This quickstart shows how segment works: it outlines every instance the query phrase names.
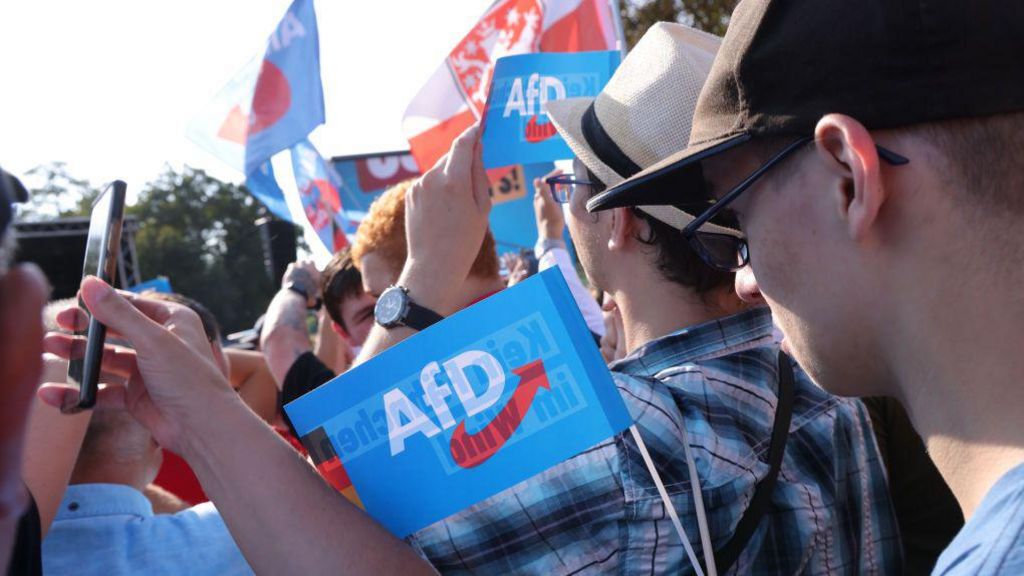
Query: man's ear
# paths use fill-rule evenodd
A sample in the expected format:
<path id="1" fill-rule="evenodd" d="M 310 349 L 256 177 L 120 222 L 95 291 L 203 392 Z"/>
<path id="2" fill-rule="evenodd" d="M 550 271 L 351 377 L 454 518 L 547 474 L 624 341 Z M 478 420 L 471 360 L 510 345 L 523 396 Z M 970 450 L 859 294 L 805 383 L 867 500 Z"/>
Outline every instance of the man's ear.
<path id="1" fill-rule="evenodd" d="M 639 222 L 635 215 L 632 213 L 630 208 L 616 208 L 609 211 L 611 230 L 608 241 L 608 249 L 614 251 L 623 249 L 631 238 L 635 233 Z"/>
<path id="2" fill-rule="evenodd" d="M 345 342 L 350 346 L 352 346 L 351 337 L 344 328 L 337 323 L 332 320 L 330 323 L 332 330 Z"/>
<path id="3" fill-rule="evenodd" d="M 847 224 L 848 233 L 855 240 L 863 240 L 877 222 L 878 215 L 887 197 L 881 174 L 880 164 L 875 142 L 868 130 L 857 120 L 843 114 L 828 114 L 820 119 L 815 130 L 815 145 L 819 158 L 834 177 L 830 186 L 840 218 Z"/>

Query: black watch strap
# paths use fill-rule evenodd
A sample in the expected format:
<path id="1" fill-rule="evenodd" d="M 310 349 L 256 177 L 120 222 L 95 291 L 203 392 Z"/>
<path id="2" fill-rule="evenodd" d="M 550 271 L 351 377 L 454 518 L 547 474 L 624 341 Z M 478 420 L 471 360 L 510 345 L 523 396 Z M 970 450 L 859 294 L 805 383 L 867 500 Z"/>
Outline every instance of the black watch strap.
<path id="1" fill-rule="evenodd" d="M 283 287 L 293 292 L 303 297 L 303 298 L 307 303 L 307 309 L 312 310 L 319 310 L 323 301 L 318 297 L 315 303 L 312 307 L 308 306 L 308 302 L 311 297 L 307 290 L 308 287 L 303 283 L 290 281 Z"/>
<path id="2" fill-rule="evenodd" d="M 408 301 L 408 310 L 405 318 L 402 323 L 406 326 L 417 330 L 422 331 L 439 322 L 444 319 L 444 317 L 425 307 L 421 306 L 410 300 Z"/>
<path id="3" fill-rule="evenodd" d="M 286 289 L 295 293 L 301 296 L 308 301 L 309 299 L 309 295 L 303 286 L 289 282 L 285 287 Z"/>

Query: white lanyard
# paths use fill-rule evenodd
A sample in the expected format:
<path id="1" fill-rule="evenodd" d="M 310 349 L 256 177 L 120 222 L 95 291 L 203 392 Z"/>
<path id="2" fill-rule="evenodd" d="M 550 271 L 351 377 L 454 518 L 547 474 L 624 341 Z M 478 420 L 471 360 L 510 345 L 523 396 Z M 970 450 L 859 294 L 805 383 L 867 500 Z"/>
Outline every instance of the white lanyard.
<path id="1" fill-rule="evenodd" d="M 708 572 L 706 576 L 718 576 L 708 526 L 699 479 L 697 474 L 695 462 L 692 455 L 685 426 L 681 425 L 684 454 L 687 462 L 690 480 L 694 495 L 695 508 L 704 556 Z M 663 482 L 651 458 L 644 442 L 635 424 L 630 427 L 631 433 L 641 453 L 643 459 L 650 473 L 669 516 L 683 544 L 687 554 L 697 576 L 705 576 L 688 537 L 685 532 L 677 513 L 668 495 Z"/>

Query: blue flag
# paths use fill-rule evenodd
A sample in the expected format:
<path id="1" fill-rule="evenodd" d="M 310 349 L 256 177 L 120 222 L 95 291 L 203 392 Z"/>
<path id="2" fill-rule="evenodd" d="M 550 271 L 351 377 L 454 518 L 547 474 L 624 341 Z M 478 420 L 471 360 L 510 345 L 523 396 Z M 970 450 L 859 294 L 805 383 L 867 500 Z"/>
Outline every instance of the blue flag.
<path id="1" fill-rule="evenodd" d="M 617 51 L 570 53 L 538 53 L 505 57 L 497 61 L 484 118 L 484 133 L 482 137 L 484 166 L 488 168 L 571 159 L 574 155 L 548 119 L 544 107 L 546 101 L 597 96 L 611 77 L 620 62 L 621 54 Z"/>
<path id="2" fill-rule="evenodd" d="M 344 216 L 338 190 L 340 178 L 321 156 L 311 142 L 304 139 L 292 147 L 291 154 L 295 179 L 307 222 L 327 250 L 333 254 L 348 244 L 346 236 L 346 226 L 347 220 Z"/>
<path id="3" fill-rule="evenodd" d="M 357 494 L 345 493 L 393 533 L 401 538 L 507 489 L 603 441 L 628 427 L 632 421 L 558 268 L 551 268 L 456 314 L 287 405 L 285 409 L 321 471 L 330 470 L 332 481 L 340 490 L 351 484 Z"/>
<path id="4" fill-rule="evenodd" d="M 251 109 L 247 119 L 245 159 L 245 173 L 250 174 L 276 153 L 288 148 L 303 139 L 317 126 L 325 122 L 324 103 L 320 73 L 318 33 L 313 0 L 295 0 L 269 39 L 252 98 Z"/>
<path id="5" fill-rule="evenodd" d="M 293 219 L 282 191 L 278 184 L 270 161 L 268 160 L 246 177 L 246 188 L 270 210 L 278 218 L 291 222 Z"/>

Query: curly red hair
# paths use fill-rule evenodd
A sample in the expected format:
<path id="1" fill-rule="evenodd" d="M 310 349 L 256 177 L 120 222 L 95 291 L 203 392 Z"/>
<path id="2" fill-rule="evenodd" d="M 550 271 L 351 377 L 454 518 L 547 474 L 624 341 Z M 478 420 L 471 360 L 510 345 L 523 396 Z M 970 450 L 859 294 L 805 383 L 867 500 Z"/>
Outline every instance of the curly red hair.
<path id="1" fill-rule="evenodd" d="M 409 179 L 389 189 L 373 202 L 367 215 L 358 228 L 351 253 L 352 258 L 357 268 L 361 268 L 362 259 L 366 254 L 375 253 L 389 264 L 396 275 L 401 271 L 407 257 L 407 246 L 405 226 L 405 196 L 414 181 Z M 477 257 L 470 271 L 471 275 L 484 278 L 498 277 L 500 267 L 493 236 L 488 229 Z"/>

